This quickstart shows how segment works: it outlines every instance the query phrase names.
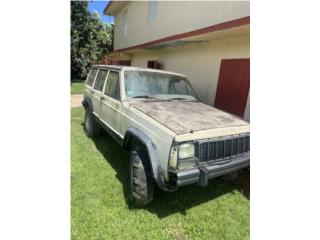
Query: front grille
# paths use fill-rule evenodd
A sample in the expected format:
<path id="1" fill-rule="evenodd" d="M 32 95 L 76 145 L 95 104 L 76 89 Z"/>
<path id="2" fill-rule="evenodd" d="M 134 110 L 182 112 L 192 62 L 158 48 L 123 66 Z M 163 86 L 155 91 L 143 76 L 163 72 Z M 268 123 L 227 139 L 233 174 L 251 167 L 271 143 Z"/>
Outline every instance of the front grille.
<path id="1" fill-rule="evenodd" d="M 197 158 L 198 158 L 200 162 L 215 161 L 220 161 L 240 155 L 246 153 L 250 152 L 250 138 L 249 134 L 243 134 L 241 135 L 231 136 L 205 141 L 200 141 L 196 144 L 195 149 L 195 154 Z"/>

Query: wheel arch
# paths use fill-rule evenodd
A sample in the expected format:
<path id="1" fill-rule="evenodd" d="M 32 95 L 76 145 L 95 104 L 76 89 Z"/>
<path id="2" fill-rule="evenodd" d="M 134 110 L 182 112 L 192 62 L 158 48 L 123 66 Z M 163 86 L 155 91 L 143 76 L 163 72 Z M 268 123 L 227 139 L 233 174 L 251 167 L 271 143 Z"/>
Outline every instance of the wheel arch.
<path id="1" fill-rule="evenodd" d="M 89 97 L 85 97 L 83 101 L 82 99 L 82 106 L 83 106 L 85 110 L 90 110 L 88 111 L 93 112 L 93 107 L 91 99 Z"/>
<path id="2" fill-rule="evenodd" d="M 149 161 L 153 178 L 160 189 L 168 191 L 169 190 L 166 186 L 165 180 L 161 170 L 160 164 L 159 157 L 156 145 L 153 142 L 149 136 L 148 136 L 143 132 L 137 128 L 133 127 L 129 127 L 129 128 L 126 132 L 124 137 L 123 146 L 124 150 L 129 151 L 131 150 L 134 144 L 134 141 L 139 141 L 145 148 L 147 152 L 149 157 Z"/>

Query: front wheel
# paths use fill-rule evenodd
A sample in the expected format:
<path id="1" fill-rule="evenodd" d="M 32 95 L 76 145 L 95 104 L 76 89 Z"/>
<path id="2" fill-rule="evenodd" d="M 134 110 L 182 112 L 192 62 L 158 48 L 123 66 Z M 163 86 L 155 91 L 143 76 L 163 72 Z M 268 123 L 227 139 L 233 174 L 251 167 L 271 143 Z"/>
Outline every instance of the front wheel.
<path id="1" fill-rule="evenodd" d="M 131 185 L 131 190 L 130 188 L 131 199 L 135 205 L 140 206 L 144 206 L 151 202 L 153 198 L 153 194 L 154 186 L 152 180 L 151 174 L 149 170 L 147 158 L 148 158 L 146 151 L 142 150 L 132 150 L 130 156 L 130 168 L 131 178 L 130 177 Z"/>

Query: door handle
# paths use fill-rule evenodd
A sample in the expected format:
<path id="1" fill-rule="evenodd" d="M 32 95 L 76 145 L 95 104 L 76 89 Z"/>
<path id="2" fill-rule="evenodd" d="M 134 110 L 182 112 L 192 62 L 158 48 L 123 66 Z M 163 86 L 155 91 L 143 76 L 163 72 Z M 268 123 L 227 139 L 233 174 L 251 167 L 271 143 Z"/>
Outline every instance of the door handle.
<path id="1" fill-rule="evenodd" d="M 104 96 L 100 96 L 101 101 L 102 100 L 105 100 L 105 97 Z"/>

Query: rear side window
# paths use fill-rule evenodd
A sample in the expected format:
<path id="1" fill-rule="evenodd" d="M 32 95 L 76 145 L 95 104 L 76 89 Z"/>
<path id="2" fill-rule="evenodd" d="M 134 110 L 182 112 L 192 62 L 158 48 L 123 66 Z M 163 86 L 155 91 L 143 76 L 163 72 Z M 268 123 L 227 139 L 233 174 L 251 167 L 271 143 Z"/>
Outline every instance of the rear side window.
<path id="1" fill-rule="evenodd" d="M 109 96 L 115 99 L 120 100 L 120 92 L 119 77 L 119 73 L 114 71 L 110 71 L 109 75 L 108 76 L 107 82 L 105 90 L 105 95 Z"/>
<path id="2" fill-rule="evenodd" d="M 97 76 L 94 86 L 94 88 L 95 90 L 102 91 L 105 81 L 108 71 L 107 69 L 100 69 Z"/>
<path id="3" fill-rule="evenodd" d="M 87 85 L 91 87 L 94 81 L 96 74 L 98 70 L 96 68 L 92 68 L 89 74 L 87 81 Z"/>

